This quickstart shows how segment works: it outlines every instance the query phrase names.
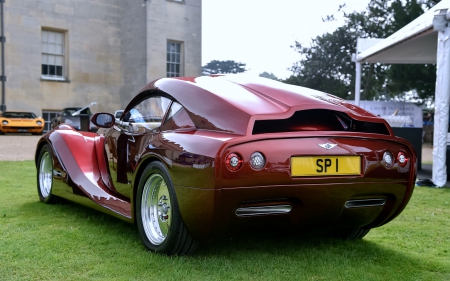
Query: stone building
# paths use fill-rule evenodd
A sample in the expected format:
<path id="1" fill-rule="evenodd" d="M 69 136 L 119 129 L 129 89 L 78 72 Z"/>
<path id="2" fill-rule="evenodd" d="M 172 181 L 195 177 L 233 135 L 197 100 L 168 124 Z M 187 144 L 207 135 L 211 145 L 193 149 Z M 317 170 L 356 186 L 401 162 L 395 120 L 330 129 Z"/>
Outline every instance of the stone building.
<path id="1" fill-rule="evenodd" d="M 90 108 L 94 112 L 102 111 L 113 112 L 118 109 L 123 109 L 129 100 L 147 83 L 158 78 L 170 76 L 194 76 L 201 75 L 201 0 L 7 0 L 4 4 L 5 58 L 6 92 L 5 98 L 7 110 L 20 110 L 31 111 L 49 121 L 59 111 L 65 107 L 81 107 L 93 102 L 98 103 Z"/>

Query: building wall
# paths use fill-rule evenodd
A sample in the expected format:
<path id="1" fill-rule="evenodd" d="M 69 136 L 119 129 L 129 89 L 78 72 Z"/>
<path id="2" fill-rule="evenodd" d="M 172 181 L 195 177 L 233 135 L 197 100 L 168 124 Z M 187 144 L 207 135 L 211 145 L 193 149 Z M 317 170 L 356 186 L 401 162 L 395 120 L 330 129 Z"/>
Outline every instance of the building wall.
<path id="1" fill-rule="evenodd" d="M 161 68 L 160 65 L 166 65 L 166 60 L 167 40 L 177 41 L 183 43 L 182 48 L 184 62 L 183 66 L 182 76 L 200 76 L 202 71 L 201 66 L 201 0 L 171 1 L 160 1 L 152 0 L 147 2 L 147 63 L 147 76 L 149 81 L 166 76 L 166 67 Z"/>
<path id="2" fill-rule="evenodd" d="M 118 0 L 73 0 L 69 1 L 53 0 L 5 1 L 5 35 L 7 39 L 5 49 L 5 60 L 7 80 L 6 103 L 8 110 L 28 110 L 40 115 L 43 110 L 56 110 L 70 106 L 83 106 L 94 101 L 98 102 L 98 106 L 92 110 L 101 111 L 119 107 L 120 103 L 111 98 L 111 93 L 118 93 L 122 84 L 121 65 L 120 19 L 121 7 Z M 43 28 L 50 28 L 66 32 L 66 38 L 68 62 L 66 66 L 68 73 L 67 77 L 69 81 L 65 82 L 46 81 L 41 79 L 41 32 Z"/>
<path id="3" fill-rule="evenodd" d="M 146 23 L 146 4 L 144 1 L 128 0 L 123 0 L 125 9 L 124 8 L 121 18 L 121 43 L 122 47 L 121 54 L 122 71 L 123 83 L 120 92 L 119 100 L 121 109 L 123 109 L 134 95 L 147 84 L 146 69 L 147 44 L 146 37 L 146 32 L 147 28 Z"/>
<path id="4" fill-rule="evenodd" d="M 26 110 L 41 115 L 42 111 L 57 110 L 71 106 L 83 106 L 95 101 L 97 105 L 91 107 L 93 112 L 104 111 L 113 112 L 118 109 L 123 109 L 130 99 L 147 83 L 157 78 L 166 77 L 166 43 L 168 39 L 183 42 L 184 60 L 184 75 L 189 76 L 201 75 L 201 0 L 186 0 L 180 3 L 168 0 L 16 0 L 4 2 L 6 43 L 5 48 L 6 102 L 7 110 Z M 41 32 L 44 27 L 66 32 L 68 81 L 61 82 L 41 80 Z"/>

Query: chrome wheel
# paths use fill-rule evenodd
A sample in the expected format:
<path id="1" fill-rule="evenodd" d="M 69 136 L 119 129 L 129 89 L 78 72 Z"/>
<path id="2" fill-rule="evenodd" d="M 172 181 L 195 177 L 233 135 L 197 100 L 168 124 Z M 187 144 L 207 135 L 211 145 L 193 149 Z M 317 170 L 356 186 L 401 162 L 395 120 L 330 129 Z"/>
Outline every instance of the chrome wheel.
<path id="1" fill-rule="evenodd" d="M 162 162 L 154 161 L 147 165 L 140 176 L 136 199 L 136 223 L 142 242 L 148 250 L 158 253 L 170 255 L 183 255 L 192 253 L 197 248 L 198 244 L 190 234 L 182 219 L 173 183 L 166 167 Z"/>
<path id="2" fill-rule="evenodd" d="M 44 151 L 40 159 L 38 174 L 38 186 L 40 190 L 40 192 L 43 198 L 47 198 L 50 194 L 52 186 L 52 172 L 53 168 L 52 159 L 51 155 L 49 151 Z"/>
<path id="3" fill-rule="evenodd" d="M 142 225 L 146 235 L 151 243 L 155 245 L 159 245 L 164 242 L 168 234 L 171 225 L 172 217 L 172 211 L 170 194 L 166 183 L 163 177 L 159 174 L 153 174 L 149 176 L 144 185 L 141 200 L 141 213 Z"/>

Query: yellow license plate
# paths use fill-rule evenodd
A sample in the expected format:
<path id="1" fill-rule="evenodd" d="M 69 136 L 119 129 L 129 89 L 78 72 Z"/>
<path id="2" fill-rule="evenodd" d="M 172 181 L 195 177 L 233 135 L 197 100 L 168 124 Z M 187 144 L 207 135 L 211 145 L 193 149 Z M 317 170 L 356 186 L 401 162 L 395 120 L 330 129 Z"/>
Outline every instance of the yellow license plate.
<path id="1" fill-rule="evenodd" d="M 305 157 L 291 157 L 291 176 L 319 176 L 342 175 L 361 175 L 361 160 L 360 156 L 309 156 Z"/>

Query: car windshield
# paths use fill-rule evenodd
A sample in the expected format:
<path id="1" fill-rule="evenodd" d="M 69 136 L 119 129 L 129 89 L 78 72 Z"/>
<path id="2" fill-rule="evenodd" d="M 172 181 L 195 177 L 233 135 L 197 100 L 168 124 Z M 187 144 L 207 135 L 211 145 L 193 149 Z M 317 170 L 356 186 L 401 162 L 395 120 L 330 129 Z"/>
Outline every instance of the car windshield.
<path id="1" fill-rule="evenodd" d="M 2 115 L 2 117 L 9 118 L 21 118 L 34 119 L 38 117 L 33 113 L 29 112 L 4 112 Z"/>

